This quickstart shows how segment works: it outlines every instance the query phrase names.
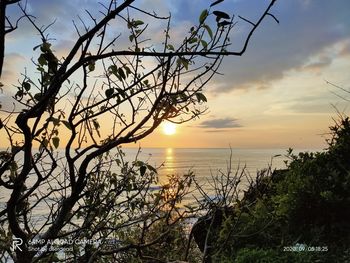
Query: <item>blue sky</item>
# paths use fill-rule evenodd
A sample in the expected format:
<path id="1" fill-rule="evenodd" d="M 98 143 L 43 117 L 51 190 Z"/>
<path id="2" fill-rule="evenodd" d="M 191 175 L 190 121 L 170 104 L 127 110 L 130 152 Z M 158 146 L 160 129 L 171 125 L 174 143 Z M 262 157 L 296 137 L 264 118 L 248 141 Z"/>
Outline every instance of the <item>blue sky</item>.
<path id="1" fill-rule="evenodd" d="M 226 147 L 230 145 L 234 147 L 297 148 L 324 148 L 324 136 L 336 113 L 333 104 L 341 111 L 348 112 L 347 104 L 332 93 L 340 91 L 327 84 L 326 80 L 341 86 L 347 90 L 350 86 L 350 74 L 348 74 L 350 63 L 350 0 L 278 0 L 271 12 L 280 20 L 279 25 L 271 18 L 266 19 L 253 37 L 245 54 L 241 57 L 230 57 L 225 59 L 221 69 L 222 76 L 218 76 L 210 83 L 205 91 L 208 98 L 209 113 L 198 120 L 180 126 L 175 136 L 166 136 L 158 131 L 143 142 L 144 146 L 171 147 Z M 78 21 L 78 15 L 86 19 L 84 8 L 99 16 L 100 6 L 91 0 L 79 1 L 57 0 L 28 0 L 28 10 L 36 17 L 39 24 L 46 25 L 57 19 L 49 32 L 56 51 L 63 56 L 72 44 L 76 34 L 72 25 L 72 20 Z M 3 81 L 6 85 L 5 93 L 0 98 L 1 103 L 11 92 L 10 83 L 16 82 L 25 66 L 30 72 L 33 46 L 40 44 L 40 38 L 26 22 L 22 21 L 18 30 L 7 37 L 7 49 Z M 143 0 L 135 1 L 134 5 L 162 15 L 172 14 L 172 38 L 174 42 L 182 37 L 188 30 L 190 26 L 198 21 L 198 17 L 202 10 L 210 5 L 213 1 L 194 0 L 188 1 Z M 226 0 L 216 8 L 235 15 L 238 23 L 231 37 L 232 43 L 231 50 L 239 50 L 249 27 L 247 23 L 239 19 L 238 14 L 254 21 L 270 1 L 264 0 Z M 155 39 L 165 25 L 152 23 L 149 28 Z M 12 18 L 18 17 L 18 9 L 12 6 L 10 13 Z M 197 139 L 193 139 L 194 133 Z"/>

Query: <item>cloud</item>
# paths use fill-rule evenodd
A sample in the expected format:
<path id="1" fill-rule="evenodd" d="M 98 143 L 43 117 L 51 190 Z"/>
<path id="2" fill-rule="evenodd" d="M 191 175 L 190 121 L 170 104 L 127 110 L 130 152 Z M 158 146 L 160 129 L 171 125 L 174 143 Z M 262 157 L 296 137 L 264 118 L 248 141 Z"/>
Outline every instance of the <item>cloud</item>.
<path id="1" fill-rule="evenodd" d="M 318 72 L 322 70 L 322 69 L 327 67 L 332 63 L 333 59 L 331 57 L 327 56 L 322 56 L 316 61 L 310 63 L 304 66 L 302 69 L 307 70 L 313 71 L 314 72 Z"/>
<path id="2" fill-rule="evenodd" d="M 312 115 L 319 114 L 328 116 L 333 113 L 334 113 L 334 109 L 332 105 L 332 100 L 330 96 L 330 91 L 326 90 L 321 92 L 317 95 L 310 95 L 302 97 L 298 97 L 293 99 L 287 100 L 281 100 L 274 103 L 269 106 L 268 110 L 265 111 L 264 114 L 273 115 L 301 115 L 299 114 Z"/>
<path id="3" fill-rule="evenodd" d="M 216 77 L 217 85 L 213 88 L 215 93 L 222 93 L 229 92 L 235 89 L 247 89 L 261 87 L 269 87 L 273 82 L 284 78 L 287 72 L 294 70 L 320 70 L 329 66 L 332 62 L 340 53 L 328 57 L 312 63 L 312 58 L 321 58 L 325 50 L 333 47 L 340 43 L 345 42 L 349 39 L 350 31 L 350 2 L 345 0 L 341 0 L 334 2 L 324 0 L 314 1 L 308 1 L 307 5 L 301 3 L 304 1 L 287 0 L 277 2 L 272 12 L 281 22 L 277 25 L 272 19 L 267 18 L 253 36 L 246 52 L 242 57 L 230 57 L 225 60 L 220 71 L 226 75 Z M 241 46 L 241 42 L 234 35 L 231 39 L 233 44 L 231 49 L 235 50 L 239 50 Z M 237 3 L 243 11 L 252 7 L 244 1 Z M 343 49 L 343 54 L 348 54 L 350 48 L 347 44 Z M 239 26 L 245 23 L 239 20 Z M 323 11 L 327 9 L 327 16 Z"/>
<path id="4" fill-rule="evenodd" d="M 271 12 L 281 21 L 279 25 L 270 17 L 266 18 L 253 36 L 246 52 L 242 57 L 234 57 L 226 58 L 220 70 L 226 76 L 217 76 L 215 85 L 212 85 L 211 91 L 218 93 L 228 92 L 235 89 L 268 88 L 272 82 L 283 78 L 289 70 L 322 70 L 331 64 L 334 57 L 330 56 L 327 60 L 311 61 L 315 57 L 319 57 L 323 50 L 347 39 L 350 34 L 350 1 L 346 0 L 331 1 L 327 0 L 314 1 L 310 0 L 285 0 L 276 2 Z M 51 37 L 56 39 L 53 44 L 60 51 L 71 45 L 73 33 L 72 18 L 79 24 L 78 14 L 91 26 L 93 22 L 84 11 L 85 9 L 91 11 L 95 17 L 101 17 L 100 11 L 104 9 L 93 0 L 71 1 L 52 1 L 38 0 L 29 2 L 29 11 L 38 17 L 38 26 L 47 25 L 57 18 L 56 23 L 48 30 Z M 144 0 L 134 5 L 148 11 L 155 10 L 159 15 L 166 16 L 171 11 L 172 17 L 171 43 L 175 44 L 184 37 L 191 25 L 198 23 L 198 16 L 203 9 L 208 7 L 209 3 L 205 1 L 188 1 L 184 0 L 174 1 L 148 1 Z M 254 0 L 250 1 L 226 1 L 215 7 L 230 14 L 238 14 L 255 21 L 267 5 L 266 1 Z M 18 31 L 7 36 L 12 45 L 7 48 L 10 53 L 22 48 L 24 38 L 28 46 L 32 48 L 39 41 L 39 37 L 28 22 L 21 21 Z M 240 50 L 247 32 L 251 28 L 249 24 L 237 18 L 238 23 L 231 37 L 232 43 L 232 50 Z M 150 23 L 148 30 L 152 39 L 149 43 L 155 44 L 161 43 L 164 39 L 163 23 Z M 350 54 L 350 44 L 344 46 L 341 54 Z M 18 8 L 11 10 L 11 17 L 19 17 Z M 148 18 L 141 17 L 141 13 L 131 10 L 131 12 L 147 22 Z M 111 24 L 119 30 L 113 36 L 120 32 L 118 25 Z M 123 35 L 128 36 L 127 32 Z M 324 10 L 327 10 L 326 16 Z"/>
<path id="5" fill-rule="evenodd" d="M 10 86 L 11 83 L 14 83 L 19 76 L 19 73 L 17 68 L 19 64 L 20 65 L 24 64 L 25 60 L 25 56 L 24 58 L 21 54 L 15 53 L 8 53 L 10 54 L 6 54 L 4 61 L 3 70 L 1 78 L 1 82 L 5 85 L 4 89 L 7 89 L 7 86 Z"/>
<path id="6" fill-rule="evenodd" d="M 227 129 L 216 129 L 212 130 L 206 130 L 206 132 L 211 133 L 225 132 L 229 132 L 231 130 Z"/>
<path id="7" fill-rule="evenodd" d="M 213 119 L 205 121 L 202 122 L 199 126 L 199 127 L 204 128 L 216 129 L 220 129 L 235 128 L 242 127 L 237 121 L 237 119 L 233 118 L 220 118 L 216 119 Z"/>

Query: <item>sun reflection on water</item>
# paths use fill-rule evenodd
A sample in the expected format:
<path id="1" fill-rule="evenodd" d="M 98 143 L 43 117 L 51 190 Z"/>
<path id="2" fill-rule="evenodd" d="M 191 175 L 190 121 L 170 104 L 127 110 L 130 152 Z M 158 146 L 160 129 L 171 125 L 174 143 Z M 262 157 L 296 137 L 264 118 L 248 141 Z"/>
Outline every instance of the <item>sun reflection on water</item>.
<path id="1" fill-rule="evenodd" d="M 164 165 L 161 173 L 160 180 L 161 183 L 168 183 L 168 181 L 167 176 L 170 175 L 174 174 L 176 172 L 175 169 L 174 160 L 175 162 L 174 155 L 174 149 L 172 148 L 166 148 L 164 154 L 165 159 L 164 161 Z"/>

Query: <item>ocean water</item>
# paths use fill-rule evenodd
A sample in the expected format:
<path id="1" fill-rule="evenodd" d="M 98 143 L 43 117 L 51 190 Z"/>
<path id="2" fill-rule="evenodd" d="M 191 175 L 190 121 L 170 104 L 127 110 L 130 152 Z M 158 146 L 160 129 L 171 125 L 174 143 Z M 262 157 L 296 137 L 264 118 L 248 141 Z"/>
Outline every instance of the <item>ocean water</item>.
<path id="1" fill-rule="evenodd" d="M 165 176 L 171 174 L 178 174 L 180 175 L 189 171 L 193 171 L 198 179 L 204 179 L 216 174 L 218 170 L 225 171 L 231 162 L 232 170 L 245 167 L 248 172 L 252 175 L 255 174 L 259 170 L 266 168 L 270 166 L 277 169 L 286 167 L 283 161 L 287 159 L 285 149 L 247 149 L 213 148 L 146 148 L 140 150 L 139 159 L 148 161 L 149 164 L 155 167 L 160 167 L 159 172 L 160 176 Z M 135 155 L 138 150 L 133 148 L 125 148 L 123 150 L 128 158 Z"/>
<path id="2" fill-rule="evenodd" d="M 135 156 L 138 154 L 137 158 L 149 164 L 158 169 L 159 184 L 167 183 L 167 176 L 175 174 L 180 176 L 191 171 L 195 174 L 196 179 L 210 195 L 213 192 L 208 181 L 213 176 L 217 175 L 221 170 L 224 174 L 230 165 L 233 173 L 238 169 L 245 169 L 253 179 L 259 170 L 270 167 L 273 169 L 285 168 L 284 160 L 287 160 L 285 149 L 257 149 L 213 148 L 145 148 L 141 149 L 131 148 L 122 148 L 125 155 L 125 161 L 131 161 L 135 160 Z M 0 208 L 4 208 L 11 192 L 6 189 L 0 189 Z M 39 215 L 43 214 L 46 208 L 38 206 L 36 213 Z M 297 150 L 296 153 L 305 150 Z M 34 181 L 28 183 L 33 185 Z"/>

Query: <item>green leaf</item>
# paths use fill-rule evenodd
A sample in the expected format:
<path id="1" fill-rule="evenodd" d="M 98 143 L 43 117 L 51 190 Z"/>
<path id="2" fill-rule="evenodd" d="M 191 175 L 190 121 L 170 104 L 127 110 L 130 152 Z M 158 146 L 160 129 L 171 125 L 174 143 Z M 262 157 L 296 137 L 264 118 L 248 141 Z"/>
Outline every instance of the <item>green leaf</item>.
<path id="1" fill-rule="evenodd" d="M 206 41 L 202 40 L 201 39 L 201 43 L 204 48 L 207 49 L 208 43 Z"/>
<path id="2" fill-rule="evenodd" d="M 94 63 L 93 61 L 89 63 L 88 68 L 90 72 L 94 71 L 95 69 L 95 61 Z"/>
<path id="3" fill-rule="evenodd" d="M 168 43 L 167 47 L 169 50 L 174 51 L 175 51 L 175 49 L 173 45 L 169 44 Z"/>
<path id="4" fill-rule="evenodd" d="M 129 38 L 130 42 L 133 42 L 134 38 L 134 35 L 129 35 Z"/>
<path id="5" fill-rule="evenodd" d="M 189 44 L 192 44 L 198 42 L 198 38 L 194 37 L 195 38 L 191 38 L 189 41 Z"/>
<path id="6" fill-rule="evenodd" d="M 204 25 L 204 27 L 207 31 L 211 39 L 213 38 L 213 33 L 211 29 L 208 25 Z"/>
<path id="7" fill-rule="evenodd" d="M 189 66 L 189 61 L 186 59 L 181 59 L 183 65 L 186 69 L 187 71 Z"/>
<path id="8" fill-rule="evenodd" d="M 108 98 L 112 97 L 114 93 L 114 89 L 112 88 L 110 88 L 106 90 L 105 93 L 106 97 Z"/>
<path id="9" fill-rule="evenodd" d="M 60 138 L 58 137 L 53 137 L 52 140 L 52 142 L 55 148 L 57 149 L 59 146 Z"/>
<path id="10" fill-rule="evenodd" d="M 180 64 L 184 66 L 187 71 L 189 66 L 189 61 L 187 59 L 183 58 L 178 58 L 177 63 L 179 66 Z"/>
<path id="11" fill-rule="evenodd" d="M 229 19 L 230 19 L 230 17 L 227 13 L 220 11 L 215 11 L 212 13 L 216 16 L 218 17 L 216 18 Z"/>
<path id="12" fill-rule="evenodd" d="M 133 22 L 133 26 L 136 27 L 144 24 L 144 22 L 140 20 L 137 20 Z"/>
<path id="13" fill-rule="evenodd" d="M 199 18 L 199 23 L 202 24 L 203 24 L 208 15 L 208 10 L 206 9 L 204 10 L 203 10 Z"/>

